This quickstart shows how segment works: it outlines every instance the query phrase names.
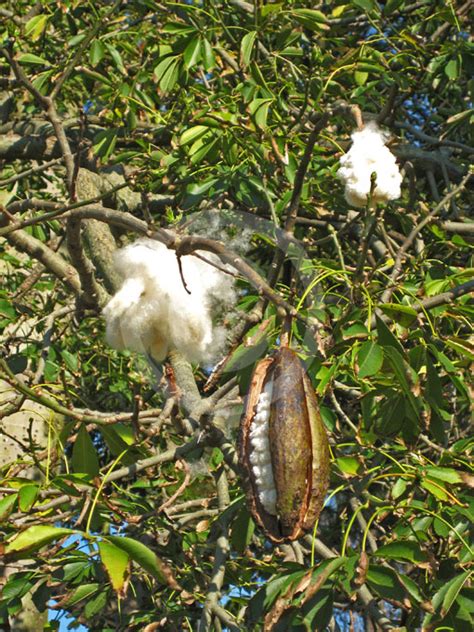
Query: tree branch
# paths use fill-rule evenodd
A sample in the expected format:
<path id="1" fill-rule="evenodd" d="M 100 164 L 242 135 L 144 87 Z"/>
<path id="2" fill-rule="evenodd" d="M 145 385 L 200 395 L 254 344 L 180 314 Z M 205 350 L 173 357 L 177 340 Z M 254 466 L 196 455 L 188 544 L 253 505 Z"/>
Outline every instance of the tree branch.
<path id="1" fill-rule="evenodd" d="M 79 277 L 74 267 L 69 264 L 58 254 L 52 250 L 42 242 L 31 235 L 21 230 L 17 230 L 8 234 L 7 240 L 19 250 L 26 253 L 34 259 L 38 260 L 47 270 L 53 274 L 78 296 L 81 294 L 81 287 Z"/>
<path id="2" fill-rule="evenodd" d="M 215 551 L 213 569 L 206 599 L 204 605 L 198 632 L 208 632 L 211 630 L 212 614 L 218 603 L 225 576 L 225 566 L 230 549 L 228 534 L 229 514 L 225 518 L 221 515 L 219 521 L 219 525 L 221 532 L 217 539 Z M 217 493 L 219 510 L 222 512 L 226 509 L 230 501 L 227 479 L 225 471 L 222 467 L 217 474 Z"/>

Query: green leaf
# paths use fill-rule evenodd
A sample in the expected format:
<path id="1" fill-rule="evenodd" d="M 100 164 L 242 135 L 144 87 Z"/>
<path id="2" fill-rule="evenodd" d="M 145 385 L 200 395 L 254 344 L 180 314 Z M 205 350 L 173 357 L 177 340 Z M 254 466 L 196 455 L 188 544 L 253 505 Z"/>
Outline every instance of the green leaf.
<path id="1" fill-rule="evenodd" d="M 217 447 L 213 447 L 209 460 L 209 467 L 211 471 L 215 471 L 223 461 L 224 459 L 224 455 L 221 449 Z"/>
<path id="2" fill-rule="evenodd" d="M 283 7 L 283 3 L 279 2 L 281 3 L 267 4 L 261 6 L 260 10 L 260 14 L 262 18 L 264 18 L 268 15 L 272 13 L 277 13 L 281 11 Z"/>
<path id="3" fill-rule="evenodd" d="M 234 549 L 239 553 L 244 553 L 248 546 L 252 538 L 255 528 L 255 524 L 250 514 L 245 505 L 243 505 L 238 514 L 233 524 L 232 528 L 231 541 Z"/>
<path id="4" fill-rule="evenodd" d="M 0 315 L 6 316 L 10 319 L 15 319 L 17 315 L 16 316 L 16 311 L 12 304 L 7 299 L 1 298 L 0 299 Z"/>
<path id="5" fill-rule="evenodd" d="M 468 341 L 458 337 L 449 337 L 444 340 L 445 344 L 447 345 L 461 355 L 474 362 L 474 346 Z"/>
<path id="6" fill-rule="evenodd" d="M 7 583 L 3 586 L 1 596 L 3 600 L 8 601 L 12 601 L 15 599 L 19 599 L 29 592 L 33 586 L 32 582 L 25 577 L 16 579 L 9 579 Z"/>
<path id="7" fill-rule="evenodd" d="M 257 98 L 252 101 L 249 106 L 249 111 L 253 116 L 258 127 L 264 130 L 266 126 L 269 107 L 273 100 L 274 99 L 262 98 Z"/>
<path id="8" fill-rule="evenodd" d="M 440 612 L 443 617 L 447 614 L 456 600 L 460 591 L 470 576 L 472 572 L 467 570 L 449 581 L 442 586 L 433 597 L 432 602 L 434 609 Z"/>
<path id="9" fill-rule="evenodd" d="M 370 563 L 367 575 L 367 582 L 382 598 L 391 599 L 395 599 L 398 601 L 402 601 L 405 596 L 405 592 L 400 583 L 396 572 L 390 568 L 380 565 Z"/>
<path id="10" fill-rule="evenodd" d="M 430 405 L 442 409 L 445 405 L 445 399 L 443 395 L 443 386 L 438 371 L 435 367 L 429 355 L 426 360 L 426 365 L 427 369 L 426 378 L 425 396 Z"/>
<path id="11" fill-rule="evenodd" d="M 197 164 L 207 156 L 216 145 L 218 139 L 214 137 L 214 134 L 209 134 L 204 137 L 193 143 L 189 150 L 189 154 L 191 158 L 191 164 Z"/>
<path id="12" fill-rule="evenodd" d="M 314 583 L 319 577 L 323 576 L 327 579 L 337 570 L 342 566 L 346 564 L 348 558 L 344 557 L 335 557 L 337 558 L 325 560 L 319 564 L 312 574 L 311 579 L 311 583 Z"/>
<path id="13" fill-rule="evenodd" d="M 208 72 L 214 68 L 216 64 L 216 61 L 213 49 L 208 39 L 204 38 L 202 41 L 203 46 L 202 47 L 202 59 L 205 70 Z"/>
<path id="14" fill-rule="evenodd" d="M 64 603 L 65 606 L 72 606 L 80 602 L 89 597 L 99 590 L 101 584 L 95 583 L 88 584 L 83 584 L 76 588 L 67 598 Z"/>
<path id="15" fill-rule="evenodd" d="M 391 495 L 395 500 L 400 497 L 404 494 L 407 488 L 407 482 L 406 480 L 402 478 L 398 478 L 391 490 Z"/>
<path id="16" fill-rule="evenodd" d="M 452 81 L 458 79 L 460 72 L 460 62 L 459 58 L 455 58 L 450 60 L 444 67 L 444 71 L 447 77 Z"/>
<path id="17" fill-rule="evenodd" d="M 111 44 L 106 43 L 106 47 L 110 54 L 115 65 L 119 72 L 125 76 L 127 76 L 127 70 L 126 70 L 123 62 L 122 57 L 117 48 Z"/>
<path id="18" fill-rule="evenodd" d="M 412 598 L 421 603 L 424 601 L 424 597 L 420 591 L 418 583 L 403 573 L 398 574 L 398 579 L 410 596 Z"/>
<path id="19" fill-rule="evenodd" d="M 415 563 L 421 563 L 426 561 L 427 557 L 426 553 L 422 551 L 418 542 L 413 540 L 396 540 L 398 541 L 391 542 L 381 546 L 378 549 L 374 554 L 377 557 L 381 557 L 385 559 L 406 560 Z"/>
<path id="20" fill-rule="evenodd" d="M 397 10 L 404 4 L 404 0 L 387 0 L 387 2 L 386 2 L 383 10 L 383 14 L 388 16 Z"/>
<path id="21" fill-rule="evenodd" d="M 266 584 L 262 591 L 265 599 L 265 608 L 269 609 L 279 595 L 285 592 L 293 585 L 300 581 L 302 577 L 306 574 L 306 570 L 300 571 L 278 576 L 274 579 Z M 328 562 L 333 560 L 328 560 Z"/>
<path id="22" fill-rule="evenodd" d="M 352 0 L 351 2 L 353 5 L 363 9 L 364 11 L 369 12 L 374 11 L 372 10 L 378 9 L 378 3 L 374 0 Z"/>
<path id="23" fill-rule="evenodd" d="M 209 131 L 209 127 L 204 125 L 196 125 L 185 130 L 182 134 L 180 138 L 180 144 L 183 146 L 200 138 Z"/>
<path id="24" fill-rule="evenodd" d="M 363 343 L 357 355 L 358 375 L 361 378 L 371 376 L 377 374 L 380 370 L 383 364 L 384 357 L 383 350 L 376 342 L 368 341 Z"/>
<path id="25" fill-rule="evenodd" d="M 420 482 L 421 487 L 422 487 L 428 491 L 436 498 L 442 501 L 447 501 L 449 497 L 447 493 L 444 491 L 442 483 L 433 481 L 427 478 L 423 478 Z"/>
<path id="26" fill-rule="evenodd" d="M 135 444 L 135 437 L 133 429 L 131 425 L 127 425 L 122 423 L 114 424 L 114 430 L 120 438 L 126 445 L 131 446 Z"/>
<path id="27" fill-rule="evenodd" d="M 434 466 L 427 466 L 425 469 L 427 474 L 432 478 L 438 479 L 446 482 L 452 484 L 459 484 L 463 482 L 463 479 L 461 473 L 451 468 L 442 467 Z"/>
<path id="28" fill-rule="evenodd" d="M 175 55 L 173 56 L 169 56 L 162 60 L 154 69 L 154 74 L 159 84 L 161 90 L 166 93 L 172 90 L 178 78 L 178 72 L 179 56 Z"/>
<path id="29" fill-rule="evenodd" d="M 173 34 L 177 34 L 184 35 L 196 32 L 195 26 L 191 26 L 181 22 L 177 22 L 171 21 L 166 24 L 163 28 L 163 32 Z"/>
<path id="30" fill-rule="evenodd" d="M 49 543 L 69 535 L 79 533 L 74 530 L 46 525 L 36 525 L 28 528 L 17 536 L 12 540 L 8 542 L 5 548 L 5 553 L 22 552 L 30 552 L 38 549 Z"/>
<path id="31" fill-rule="evenodd" d="M 358 87 L 359 86 L 364 86 L 367 82 L 369 75 L 368 73 L 363 71 L 358 70 L 354 70 L 354 79 Z"/>
<path id="32" fill-rule="evenodd" d="M 152 550 L 145 545 L 129 537 L 113 536 L 107 536 L 106 540 L 110 542 L 123 551 L 128 554 L 131 558 L 160 582 L 164 584 L 170 583 L 167 572 L 163 563 Z"/>
<path id="33" fill-rule="evenodd" d="M 71 353 L 66 349 L 61 349 L 61 355 L 64 361 L 67 368 L 73 373 L 77 371 L 79 367 L 79 362 L 76 354 Z"/>
<path id="34" fill-rule="evenodd" d="M 3 499 L 0 500 L 0 523 L 6 520 L 12 511 L 18 496 L 19 495 L 15 493 L 6 495 Z"/>
<path id="35" fill-rule="evenodd" d="M 333 590 L 326 588 L 320 588 L 309 600 L 305 602 L 301 612 L 302 621 L 305 626 L 305 630 L 326 630 L 329 623 L 333 615 Z"/>
<path id="36" fill-rule="evenodd" d="M 39 493 L 39 486 L 32 484 L 26 484 L 21 487 L 19 491 L 19 507 L 22 512 L 28 512 L 35 503 Z"/>
<path id="37" fill-rule="evenodd" d="M 23 373 L 28 365 L 28 358 L 23 355 L 19 354 L 15 354 L 10 356 L 6 359 L 9 369 L 15 374 Z"/>
<path id="38" fill-rule="evenodd" d="M 378 336 L 378 343 L 384 347 L 392 347 L 396 349 L 403 357 L 404 351 L 402 346 L 396 337 L 392 333 L 382 319 L 377 316 L 376 319 L 376 325 Z"/>
<path id="39" fill-rule="evenodd" d="M 416 400 L 412 392 L 410 384 L 408 380 L 408 376 L 414 377 L 410 372 L 412 370 L 408 363 L 405 362 L 403 358 L 395 348 L 389 349 L 385 347 L 385 355 L 393 370 L 398 383 L 401 387 L 411 407 L 415 417 L 413 418 L 418 418 L 419 412 L 419 408 Z"/>
<path id="40" fill-rule="evenodd" d="M 122 591 L 129 574 L 129 567 L 130 557 L 127 552 L 108 541 L 102 540 L 98 545 L 101 560 L 105 568 L 115 591 L 119 593 Z"/>
<path id="41" fill-rule="evenodd" d="M 418 315 L 416 311 L 411 307 L 401 304 L 390 303 L 386 304 L 382 304 L 378 307 L 392 320 L 400 324 L 405 327 L 409 327 L 416 319 Z"/>
<path id="42" fill-rule="evenodd" d="M 128 450 L 134 442 L 133 433 L 131 438 L 129 432 L 132 429 L 121 425 L 122 424 L 115 424 L 112 426 L 102 426 L 100 429 L 100 433 L 104 438 L 111 453 L 115 456 L 123 455 L 121 462 L 125 464 L 130 464 L 136 460 L 134 457 L 133 452 Z M 125 450 L 128 454 L 123 454 Z"/>
<path id="43" fill-rule="evenodd" d="M 84 424 L 82 424 L 79 430 L 73 447 L 72 456 L 72 464 L 74 472 L 78 472 L 85 473 L 92 477 L 99 475 L 99 462 L 95 448 Z"/>
<path id="44" fill-rule="evenodd" d="M 326 388 L 332 379 L 337 370 L 337 363 L 332 363 L 330 367 L 322 365 L 315 376 L 320 380 L 317 386 L 317 392 L 320 396 L 324 395 Z"/>
<path id="45" fill-rule="evenodd" d="M 100 40 L 97 39 L 92 42 L 90 49 L 89 56 L 90 62 L 94 67 L 102 60 L 105 54 L 105 48 L 103 44 Z"/>
<path id="46" fill-rule="evenodd" d="M 100 83 L 104 84 L 108 86 L 112 86 L 113 85 L 113 81 L 108 77 L 102 74 L 91 69 L 88 69 L 87 73 L 89 77 L 93 78 Z"/>
<path id="47" fill-rule="evenodd" d="M 397 394 L 389 397 L 381 404 L 375 423 L 378 433 L 385 435 L 392 435 L 397 433 L 403 425 L 405 418 L 405 399 L 401 394 Z"/>
<path id="48" fill-rule="evenodd" d="M 198 36 L 190 41 L 185 50 L 183 56 L 185 68 L 188 70 L 192 68 L 199 60 L 201 57 L 201 41 Z"/>
<path id="49" fill-rule="evenodd" d="M 67 46 L 71 48 L 75 47 L 76 46 L 82 42 L 85 38 L 86 37 L 86 33 L 80 33 L 76 35 L 67 40 Z"/>
<path id="50" fill-rule="evenodd" d="M 97 595 L 91 599 L 88 599 L 85 605 L 84 610 L 84 614 L 87 619 L 93 617 L 101 612 L 106 606 L 108 597 L 109 597 L 108 590 L 103 590 Z"/>
<path id="51" fill-rule="evenodd" d="M 294 9 L 291 13 L 297 21 L 301 24 L 306 28 L 312 31 L 318 31 L 330 29 L 327 23 L 327 18 L 321 11 L 310 9 Z"/>
<path id="52" fill-rule="evenodd" d="M 344 340 L 355 338 L 366 338 L 369 333 L 365 325 L 359 322 L 356 322 L 347 328 L 342 330 L 342 336 Z"/>
<path id="53" fill-rule="evenodd" d="M 25 37 L 31 39 L 33 42 L 38 40 L 42 34 L 46 27 L 50 16 L 45 14 L 41 14 L 33 17 L 26 23 L 25 30 Z"/>
<path id="54" fill-rule="evenodd" d="M 190 195 L 195 196 L 199 196 L 207 192 L 218 180 L 217 178 L 212 178 L 201 183 L 197 183 L 189 185 L 187 191 Z"/>
<path id="55" fill-rule="evenodd" d="M 359 459 L 349 456 L 340 457 L 335 460 L 337 467 L 345 474 L 349 476 L 353 476 L 357 474 L 361 466 Z"/>
<path id="56" fill-rule="evenodd" d="M 63 573 L 63 577 L 64 581 L 69 582 L 76 579 L 82 579 L 82 577 L 86 575 L 89 568 L 89 561 L 88 557 L 83 554 L 84 556 L 81 561 L 67 563 L 62 567 Z"/>
<path id="57" fill-rule="evenodd" d="M 253 48 L 257 33 L 256 31 L 251 31 L 242 38 L 240 50 L 240 61 L 242 66 L 245 67 L 250 63 Z"/>
<path id="58" fill-rule="evenodd" d="M 107 130 L 103 130 L 97 133 L 95 137 L 94 136 L 93 147 L 94 153 L 99 157 L 106 161 L 114 151 L 117 139 L 118 134 L 117 130 L 113 129 L 109 129 Z"/>
<path id="59" fill-rule="evenodd" d="M 358 71 L 359 70 L 368 73 L 381 73 L 384 71 L 384 67 L 378 64 L 359 60 L 356 67 Z"/>
<path id="60" fill-rule="evenodd" d="M 51 63 L 43 58 L 31 53 L 23 53 L 17 56 L 17 61 L 21 64 L 34 64 L 46 66 L 51 66 Z"/>
<path id="61" fill-rule="evenodd" d="M 165 93 L 170 92 L 174 87 L 177 82 L 179 74 L 179 63 L 177 59 L 176 61 L 172 63 L 164 74 L 161 81 L 159 85 L 161 90 Z"/>

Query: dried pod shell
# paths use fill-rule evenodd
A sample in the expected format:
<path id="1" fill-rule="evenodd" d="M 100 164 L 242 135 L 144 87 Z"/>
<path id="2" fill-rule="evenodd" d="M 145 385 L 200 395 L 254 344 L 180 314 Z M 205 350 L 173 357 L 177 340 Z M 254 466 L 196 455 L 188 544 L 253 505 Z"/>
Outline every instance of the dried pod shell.
<path id="1" fill-rule="evenodd" d="M 243 470 L 249 508 L 255 520 L 271 540 L 278 542 L 295 539 L 312 528 L 321 511 L 328 485 L 329 469 L 329 449 L 327 437 L 320 415 L 314 390 L 301 362 L 295 352 L 284 346 L 272 356 L 265 358 L 258 363 L 253 373 L 244 413 L 241 420 L 239 444 L 239 458 Z"/>

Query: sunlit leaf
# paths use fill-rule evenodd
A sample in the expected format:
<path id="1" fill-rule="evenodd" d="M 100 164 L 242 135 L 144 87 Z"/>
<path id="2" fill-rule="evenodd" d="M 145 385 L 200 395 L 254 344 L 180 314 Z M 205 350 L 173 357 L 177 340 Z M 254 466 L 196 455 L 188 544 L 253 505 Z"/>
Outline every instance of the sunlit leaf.
<path id="1" fill-rule="evenodd" d="M 32 507 L 35 503 L 39 493 L 39 486 L 32 484 L 26 484 L 21 487 L 19 491 L 19 507 L 22 512 L 28 512 Z"/>
<path id="2" fill-rule="evenodd" d="M 36 525 L 27 528 L 6 544 L 5 551 L 7 553 L 19 552 L 28 553 L 44 546 L 63 537 L 77 533 L 77 532 L 70 529 L 63 528 L 46 525 Z"/>
<path id="3" fill-rule="evenodd" d="M 257 35 L 257 31 L 251 31 L 245 35 L 242 39 L 240 51 L 240 56 L 242 66 L 247 66 L 250 62 L 251 57 L 254 44 Z"/>
<path id="4" fill-rule="evenodd" d="M 319 31 L 328 29 L 327 18 L 321 11 L 313 9 L 295 9 L 291 11 L 291 12 L 295 19 L 301 24 L 307 28 L 313 31 Z"/>
<path id="5" fill-rule="evenodd" d="M 122 548 L 116 546 L 110 542 L 103 540 L 98 543 L 98 546 L 102 562 L 109 576 L 113 588 L 119 593 L 121 593 L 128 578 L 130 557 L 128 553 Z"/>
<path id="6" fill-rule="evenodd" d="M 46 14 L 41 14 L 30 18 L 26 24 L 25 29 L 25 37 L 34 41 L 38 40 L 46 28 L 50 16 Z"/>
<path id="7" fill-rule="evenodd" d="M 145 545 L 138 541 L 128 537 L 114 536 L 108 536 L 104 540 L 111 543 L 123 551 L 133 560 L 160 582 L 167 584 L 170 580 L 167 570 L 164 564 L 154 552 Z"/>
<path id="8" fill-rule="evenodd" d="M 183 54 L 185 68 L 189 70 L 200 60 L 201 56 L 201 41 L 198 36 L 190 41 Z"/>
<path id="9" fill-rule="evenodd" d="M 10 493 L 0 500 L 0 523 L 6 520 L 12 511 L 15 505 L 16 501 L 19 495 L 15 493 Z"/>

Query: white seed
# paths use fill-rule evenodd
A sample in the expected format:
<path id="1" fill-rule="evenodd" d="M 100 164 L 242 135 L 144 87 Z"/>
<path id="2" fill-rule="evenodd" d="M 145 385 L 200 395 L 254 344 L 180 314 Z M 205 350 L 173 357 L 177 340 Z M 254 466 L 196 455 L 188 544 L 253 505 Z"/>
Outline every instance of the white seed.
<path id="1" fill-rule="evenodd" d="M 254 457 L 255 455 L 255 462 L 262 467 L 269 466 L 271 466 L 271 461 L 269 452 L 267 452 L 261 451 L 263 452 L 256 451 Z"/>
<path id="2" fill-rule="evenodd" d="M 269 411 L 262 411 L 258 410 L 260 411 L 256 413 L 253 418 L 253 424 L 255 425 L 259 425 L 268 423 L 269 417 Z"/>
<path id="3" fill-rule="evenodd" d="M 269 384 L 268 382 L 266 386 L 265 384 L 264 390 L 260 393 L 259 398 L 258 404 L 263 406 L 264 405 L 269 405 L 271 401 L 271 393 L 272 395 L 270 388 L 267 391 L 266 388 Z M 271 383 L 270 387 L 272 387 Z"/>
<path id="4" fill-rule="evenodd" d="M 249 435 L 252 448 L 249 455 L 250 462 L 255 479 L 259 499 L 265 510 L 271 514 L 276 515 L 276 492 L 272 466 L 271 461 L 269 437 L 269 424 L 270 412 L 273 389 L 273 384 L 270 380 L 265 385 L 259 396 L 258 401 L 255 407 L 255 411 Z"/>
<path id="5" fill-rule="evenodd" d="M 261 495 L 265 492 L 271 491 L 275 491 L 274 484 L 273 480 L 269 480 L 268 478 L 258 478 L 260 479 L 256 479 L 258 488 L 258 492 L 260 500 L 263 503 L 261 499 Z"/>
<path id="6" fill-rule="evenodd" d="M 256 437 L 261 437 L 268 436 L 268 424 L 252 424 L 252 427 L 249 434 L 251 438 Z"/>
<path id="7" fill-rule="evenodd" d="M 270 446 L 269 441 L 268 434 L 267 434 L 260 437 L 256 436 L 251 437 L 251 444 L 254 449 L 259 452 L 265 452 L 270 453 Z"/>
<path id="8" fill-rule="evenodd" d="M 272 490 L 265 490 L 261 492 L 260 496 L 260 500 L 262 504 L 269 513 L 276 514 L 276 502 L 277 498 L 276 496 L 276 492 L 273 488 Z"/>

